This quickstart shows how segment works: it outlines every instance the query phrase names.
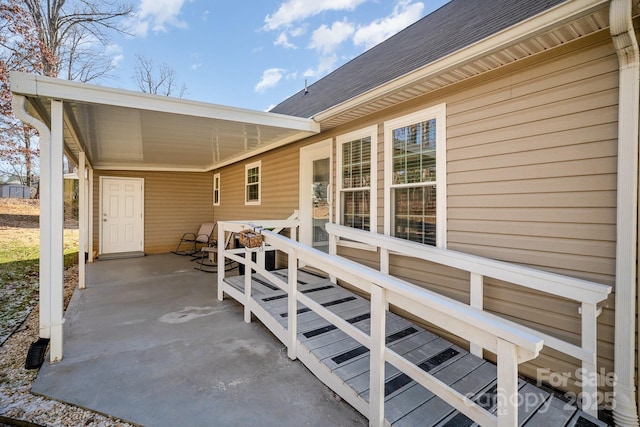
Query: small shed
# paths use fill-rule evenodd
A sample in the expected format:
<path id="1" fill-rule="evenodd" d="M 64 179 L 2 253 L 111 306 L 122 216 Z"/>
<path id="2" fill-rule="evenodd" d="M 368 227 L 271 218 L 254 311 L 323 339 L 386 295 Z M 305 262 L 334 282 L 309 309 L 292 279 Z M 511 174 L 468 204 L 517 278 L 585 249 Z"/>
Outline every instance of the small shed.
<path id="1" fill-rule="evenodd" d="M 20 198 L 29 199 L 31 195 L 31 189 L 29 186 L 18 184 L 4 184 L 0 186 L 0 197 L 5 198 Z"/>

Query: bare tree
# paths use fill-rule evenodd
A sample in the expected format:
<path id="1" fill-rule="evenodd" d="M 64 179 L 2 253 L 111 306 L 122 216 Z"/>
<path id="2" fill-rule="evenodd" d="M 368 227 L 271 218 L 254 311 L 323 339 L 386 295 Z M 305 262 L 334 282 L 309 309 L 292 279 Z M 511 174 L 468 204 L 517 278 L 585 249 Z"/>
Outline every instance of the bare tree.
<path id="1" fill-rule="evenodd" d="M 96 45 L 102 45 L 97 40 L 82 27 L 75 27 L 69 31 L 68 39 L 61 50 L 61 66 L 58 75 L 69 80 L 84 82 L 89 82 L 108 75 L 115 67 L 112 57 L 106 54 L 104 49 L 96 49 Z"/>
<path id="2" fill-rule="evenodd" d="M 72 80 L 87 82 L 106 75 L 112 68 L 112 58 L 105 54 L 109 33 L 125 31 L 120 26 L 121 19 L 131 15 L 131 7 L 122 5 L 114 0 L 0 0 L 0 171 L 19 177 L 28 186 L 36 179 L 39 152 L 34 130 L 23 125 L 11 112 L 11 96 L 8 83 L 8 72 L 14 70 L 35 73 L 55 77 L 62 76 Z"/>
<path id="3" fill-rule="evenodd" d="M 88 66 L 92 71 L 87 72 L 87 65 L 84 58 L 91 64 L 95 64 L 95 55 L 88 58 L 83 54 L 87 53 L 89 44 L 105 47 L 109 42 L 108 34 L 113 31 L 124 32 L 124 28 L 120 26 L 121 18 L 130 16 L 132 11 L 131 7 L 122 5 L 112 0 L 21 0 L 31 16 L 40 41 L 50 50 L 51 56 L 41 56 L 44 74 L 58 76 L 61 68 L 66 70 L 67 77 L 73 76 L 78 67 L 86 71 L 79 74 L 85 78 L 92 76 L 91 80 L 103 74 L 94 72 L 101 68 L 94 65 Z M 103 65 L 102 69 L 107 71 L 111 69 Z M 79 55 L 81 48 L 83 55 Z M 111 62 L 110 57 L 107 62 Z"/>
<path id="4" fill-rule="evenodd" d="M 153 60 L 140 55 L 136 55 L 136 65 L 133 77 L 134 81 L 142 92 L 146 93 L 177 97 L 182 98 L 186 92 L 186 86 L 178 82 L 176 71 L 171 67 L 164 63 L 157 67 Z"/>

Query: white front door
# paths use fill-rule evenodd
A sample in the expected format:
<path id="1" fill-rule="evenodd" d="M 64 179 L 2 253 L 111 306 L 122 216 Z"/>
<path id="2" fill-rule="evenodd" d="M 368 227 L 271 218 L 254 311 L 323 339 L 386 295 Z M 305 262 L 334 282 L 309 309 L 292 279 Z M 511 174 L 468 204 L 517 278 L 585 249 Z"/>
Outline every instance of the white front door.
<path id="1" fill-rule="evenodd" d="M 325 224 L 331 220 L 332 196 L 331 175 L 332 167 L 331 162 L 332 144 L 330 139 L 313 145 L 301 148 L 300 153 L 300 194 L 299 198 L 300 204 L 300 242 L 327 253 L 329 249 L 328 235 L 325 229 Z"/>
<path id="2" fill-rule="evenodd" d="M 101 230 L 100 245 L 102 254 L 107 254 L 129 252 L 143 252 L 143 194 L 144 178 L 123 178 L 101 177 L 101 201 L 100 212 Z"/>

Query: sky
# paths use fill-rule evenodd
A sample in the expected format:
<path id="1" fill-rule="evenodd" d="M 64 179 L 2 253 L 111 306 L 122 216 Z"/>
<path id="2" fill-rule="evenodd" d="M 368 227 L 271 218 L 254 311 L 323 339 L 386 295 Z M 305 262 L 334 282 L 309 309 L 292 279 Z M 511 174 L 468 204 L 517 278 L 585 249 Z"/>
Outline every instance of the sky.
<path id="1" fill-rule="evenodd" d="M 445 4 L 447 0 L 149 0 L 133 0 L 135 17 L 127 21 L 129 35 L 115 35 L 106 49 L 116 67 L 112 77 L 96 82 L 103 85 L 125 89 L 137 90 L 133 77 L 137 54 L 150 59 L 157 65 L 166 64 L 175 70 L 178 80 L 187 87 L 183 98 L 261 111 L 266 111 L 304 88 L 305 82 L 309 85 L 360 54 Z"/>

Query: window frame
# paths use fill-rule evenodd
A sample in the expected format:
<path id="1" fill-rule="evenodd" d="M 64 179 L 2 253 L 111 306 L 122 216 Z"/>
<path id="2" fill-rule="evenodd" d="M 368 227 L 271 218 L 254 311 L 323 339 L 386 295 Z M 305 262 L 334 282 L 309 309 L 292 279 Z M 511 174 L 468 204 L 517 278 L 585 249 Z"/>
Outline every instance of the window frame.
<path id="1" fill-rule="evenodd" d="M 221 182 L 220 173 L 217 173 L 213 175 L 213 206 L 220 206 Z"/>
<path id="2" fill-rule="evenodd" d="M 446 104 L 442 103 L 393 119 L 384 122 L 384 234 L 392 237 L 393 221 L 395 217 L 394 208 L 391 204 L 392 200 L 391 193 L 394 188 L 408 188 L 434 186 L 436 190 L 436 248 L 446 249 L 447 239 L 447 207 L 446 203 L 447 197 L 446 190 L 447 186 L 446 181 Z M 429 183 L 393 184 L 393 130 L 402 127 L 426 121 L 436 119 L 436 180 L 435 185 Z"/>
<path id="3" fill-rule="evenodd" d="M 261 179 L 262 172 L 261 161 L 258 161 L 246 164 L 245 163 L 244 186 L 244 206 L 257 206 L 261 205 L 261 199 L 262 177 Z M 256 200 L 248 200 L 248 196 L 249 192 L 248 190 L 250 185 L 257 185 L 258 189 L 258 196 Z M 248 180 L 249 176 L 248 175 L 249 171 L 254 168 L 258 168 L 258 181 L 254 183 L 249 183 Z"/>
<path id="4" fill-rule="evenodd" d="M 343 225 L 342 198 L 343 193 L 347 192 L 368 190 L 370 193 L 369 231 L 375 233 L 378 231 L 377 210 L 377 176 L 378 162 L 377 158 L 378 144 L 378 125 L 373 125 L 368 127 L 356 130 L 336 137 L 336 200 L 335 207 L 336 217 L 335 219 L 337 224 Z M 343 182 L 342 172 L 343 166 L 343 145 L 350 142 L 367 137 L 370 137 L 370 183 L 368 187 L 357 187 L 343 188 Z M 359 247 L 363 244 L 357 244 L 353 242 L 340 239 L 340 244 L 350 246 L 355 245 Z M 371 245 L 366 245 L 367 249 Z"/>

